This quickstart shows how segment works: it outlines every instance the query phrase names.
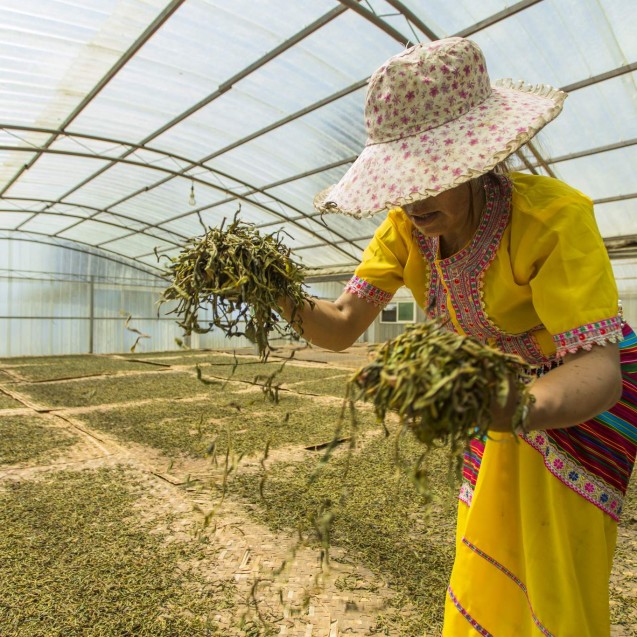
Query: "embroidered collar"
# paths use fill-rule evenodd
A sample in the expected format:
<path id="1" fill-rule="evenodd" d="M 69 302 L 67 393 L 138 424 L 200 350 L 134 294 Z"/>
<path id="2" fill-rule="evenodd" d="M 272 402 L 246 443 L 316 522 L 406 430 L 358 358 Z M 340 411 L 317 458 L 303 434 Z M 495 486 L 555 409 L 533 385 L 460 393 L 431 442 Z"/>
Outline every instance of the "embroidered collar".
<path id="1" fill-rule="evenodd" d="M 414 235 L 418 242 L 421 251 L 431 265 L 438 264 L 443 268 L 453 270 L 460 269 L 464 270 L 469 269 L 473 270 L 479 265 L 486 267 L 493 258 L 503 233 L 509 221 L 511 210 L 511 203 L 512 183 L 506 175 L 486 175 L 485 183 L 486 204 L 477 229 L 469 243 L 460 251 L 444 259 L 438 259 L 440 244 L 439 236 L 426 237 L 414 228 Z"/>
<path id="2" fill-rule="evenodd" d="M 439 317 L 448 318 L 452 307 L 455 320 L 446 322 L 450 329 L 460 330 L 484 343 L 489 343 L 506 352 L 517 354 L 534 366 L 546 365 L 552 359 L 544 355 L 532 334 L 533 330 L 519 334 L 504 333 L 487 315 L 483 299 L 483 283 L 484 273 L 495 257 L 511 215 L 512 183 L 506 175 L 490 175 L 485 179 L 486 205 L 478 227 L 472 239 L 464 249 L 446 259 L 438 259 L 439 237 L 426 237 L 414 228 L 414 235 L 420 251 L 429 264 L 430 273 L 427 313 L 430 320 Z"/>

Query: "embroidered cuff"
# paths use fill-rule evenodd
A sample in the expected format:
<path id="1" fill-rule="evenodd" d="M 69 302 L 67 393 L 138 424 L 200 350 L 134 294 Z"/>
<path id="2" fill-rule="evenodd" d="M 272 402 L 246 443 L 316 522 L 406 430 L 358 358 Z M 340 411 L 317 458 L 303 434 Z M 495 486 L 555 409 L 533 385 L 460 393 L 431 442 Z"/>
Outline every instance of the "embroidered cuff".
<path id="1" fill-rule="evenodd" d="M 345 291 L 356 295 L 360 298 L 379 307 L 384 307 L 390 302 L 394 294 L 383 291 L 357 276 L 353 276 L 345 287 Z"/>
<path id="2" fill-rule="evenodd" d="M 581 349 L 590 350 L 594 344 L 603 345 L 610 342 L 618 342 L 622 340 L 622 334 L 621 319 L 619 315 L 608 319 L 593 323 L 586 324 L 580 327 L 552 336 L 557 349 L 557 356 L 562 357 L 569 353 L 574 353 Z"/>

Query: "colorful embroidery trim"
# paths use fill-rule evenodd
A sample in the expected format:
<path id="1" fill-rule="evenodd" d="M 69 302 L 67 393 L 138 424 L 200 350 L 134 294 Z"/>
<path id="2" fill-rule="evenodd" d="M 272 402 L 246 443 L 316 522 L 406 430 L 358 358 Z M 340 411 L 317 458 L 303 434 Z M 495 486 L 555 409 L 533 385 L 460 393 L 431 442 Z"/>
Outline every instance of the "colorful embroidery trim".
<path id="1" fill-rule="evenodd" d="M 462 615 L 478 633 L 484 637 L 495 637 L 489 632 L 474 619 L 464 608 L 454 594 L 450 586 L 449 585 L 447 591 L 450 598 L 458 610 Z"/>
<path id="2" fill-rule="evenodd" d="M 475 487 L 480 466 L 485 448 L 486 436 L 473 438 L 464 453 L 463 462 L 463 472 L 462 476 L 464 480 L 468 481 L 471 486 Z"/>
<path id="3" fill-rule="evenodd" d="M 622 493 L 612 487 L 582 466 L 582 464 L 571 458 L 549 438 L 546 432 L 536 431 L 521 436 L 526 442 L 543 455 L 544 463 L 547 469 L 567 486 L 612 517 L 618 521 L 622 509 L 623 497 Z"/>
<path id="4" fill-rule="evenodd" d="M 484 559 L 490 564 L 499 570 L 508 577 L 521 589 L 525 596 L 533 621 L 542 634 L 548 637 L 554 637 L 554 635 L 544 627 L 535 614 L 533 610 L 526 585 L 516 576 L 509 570 L 500 563 L 463 537 L 462 542 L 475 553 Z"/>
<path id="5" fill-rule="evenodd" d="M 623 381 L 623 392 L 620 401 L 609 410 L 584 423 L 576 426 L 548 431 L 537 431 L 520 436 L 542 455 L 546 468 L 562 482 L 616 520 L 620 517 L 622 505 L 637 453 L 637 336 L 627 324 L 623 324 L 620 356 Z M 459 499 L 470 506 L 482 459 L 484 448 L 479 439 L 474 439 L 464 456 L 463 477 Z M 542 369 L 537 371 L 539 375 L 551 370 Z M 558 359 L 553 365 L 559 366 L 563 359 Z"/>
<path id="6" fill-rule="evenodd" d="M 590 350 L 594 343 L 602 345 L 609 342 L 617 342 L 621 340 L 622 329 L 621 328 L 621 317 L 618 315 L 602 321 L 587 324 L 579 327 L 553 336 L 557 350 L 557 355 L 562 357 L 569 353 L 574 353 L 581 349 Z"/>
<path id="7" fill-rule="evenodd" d="M 393 294 L 384 291 L 378 288 L 361 278 L 355 275 L 350 280 L 345 287 L 345 291 L 354 294 L 360 298 L 379 307 L 383 307 L 389 303 L 393 297 Z"/>
<path id="8" fill-rule="evenodd" d="M 471 506 L 474 491 L 474 487 L 467 481 L 463 479 L 459 492 L 458 499 L 469 507 Z"/>
<path id="9" fill-rule="evenodd" d="M 623 382 L 623 389 L 621 399 L 607 411 L 578 426 L 544 432 L 533 432 L 523 436 L 526 442 L 542 454 L 545 465 L 549 471 L 569 487 L 616 520 L 620 518 L 624 498 L 637 453 L 637 337 L 628 324 L 621 325 L 620 360 Z"/>
<path id="10" fill-rule="evenodd" d="M 414 228 L 414 237 L 421 253 L 430 266 L 430 277 L 428 299 L 428 318 L 445 317 L 449 314 L 447 303 L 452 307 L 459 324 L 464 331 L 484 343 L 489 342 L 505 352 L 517 354 L 534 366 L 543 366 L 551 363 L 551 359 L 541 351 L 531 330 L 520 334 L 508 334 L 499 329 L 486 315 L 483 298 L 483 282 L 484 274 L 495 257 L 510 216 L 512 193 L 512 181 L 507 177 L 499 174 L 485 179 L 486 207 L 477 230 L 470 244 L 459 252 L 445 259 L 438 259 L 439 237 L 426 237 Z"/>
<path id="11" fill-rule="evenodd" d="M 465 450 L 463 460 L 462 481 L 458 498 L 470 507 L 476 483 L 485 448 L 487 436 L 472 439 L 467 449 Z"/>

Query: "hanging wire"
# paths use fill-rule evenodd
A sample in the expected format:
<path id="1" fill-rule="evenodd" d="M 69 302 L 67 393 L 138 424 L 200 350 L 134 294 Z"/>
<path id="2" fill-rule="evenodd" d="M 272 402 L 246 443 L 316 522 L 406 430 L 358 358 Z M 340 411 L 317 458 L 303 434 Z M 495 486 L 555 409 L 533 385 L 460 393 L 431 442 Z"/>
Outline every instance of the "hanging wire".
<path id="1" fill-rule="evenodd" d="M 416 43 L 421 43 L 421 39 L 414 28 L 411 22 L 404 14 L 399 11 L 398 12 L 384 13 L 381 14 L 376 11 L 368 0 L 365 0 L 365 3 L 369 9 L 369 11 L 377 17 L 381 19 L 388 17 L 403 17 L 409 29 L 413 35 Z"/>
<path id="2" fill-rule="evenodd" d="M 8 129 L 0 126 L 0 131 L 4 132 L 9 135 L 15 138 L 36 149 L 39 149 L 40 145 L 29 141 L 25 138 L 23 136 L 19 135 Z"/>
<path id="3" fill-rule="evenodd" d="M 415 42 L 420 43 L 418 44 L 422 43 L 421 37 L 418 35 L 414 27 L 409 19 L 405 17 L 404 19 L 412 33 L 415 39 Z"/>
<path id="4" fill-rule="evenodd" d="M 60 134 L 60 138 L 66 139 L 79 147 L 84 149 L 99 158 L 106 157 L 111 160 L 109 153 L 120 152 L 122 148 L 129 149 L 130 147 L 120 144 L 111 145 L 111 146 L 101 151 L 98 151 L 84 143 L 78 138 L 71 134 L 64 132 Z"/>

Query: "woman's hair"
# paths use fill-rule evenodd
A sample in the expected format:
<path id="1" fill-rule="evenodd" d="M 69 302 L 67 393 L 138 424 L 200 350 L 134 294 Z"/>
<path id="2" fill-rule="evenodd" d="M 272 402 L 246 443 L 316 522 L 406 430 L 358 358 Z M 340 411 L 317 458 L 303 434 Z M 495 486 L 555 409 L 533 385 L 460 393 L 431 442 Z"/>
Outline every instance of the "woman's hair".
<path id="1" fill-rule="evenodd" d="M 511 172 L 511 158 L 510 156 L 500 162 L 489 172 L 493 174 L 507 174 Z"/>
<path id="2" fill-rule="evenodd" d="M 541 131 L 530 140 L 513 154 L 509 156 L 499 163 L 489 172 L 495 174 L 507 174 L 511 172 L 515 169 L 524 169 L 524 164 L 528 168 L 528 163 L 523 161 L 524 156 L 522 151 L 527 150 L 527 156 L 530 152 L 537 158 L 536 152 L 543 157 L 547 157 L 548 153 L 544 144 L 544 131 Z M 533 150 L 528 150 L 532 142 Z M 533 161 L 530 157 L 529 161 Z"/>

